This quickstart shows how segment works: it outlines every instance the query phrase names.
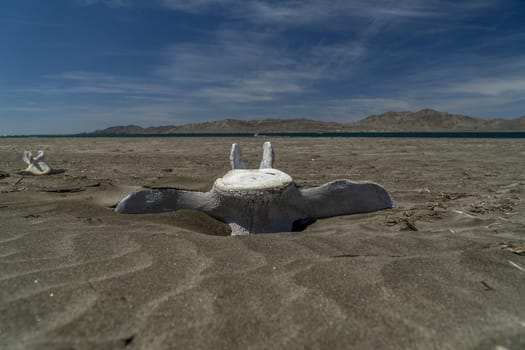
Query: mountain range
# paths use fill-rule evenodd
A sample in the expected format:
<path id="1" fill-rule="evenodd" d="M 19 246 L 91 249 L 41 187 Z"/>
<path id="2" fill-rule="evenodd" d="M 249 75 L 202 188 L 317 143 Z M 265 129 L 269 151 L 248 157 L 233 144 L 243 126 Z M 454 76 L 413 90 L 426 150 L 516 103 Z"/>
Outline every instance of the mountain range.
<path id="1" fill-rule="evenodd" d="M 458 114 L 452 114 L 431 109 L 424 109 L 416 112 L 388 112 L 377 115 L 372 115 L 358 121 L 347 123 L 330 122 L 307 119 L 270 119 L 248 120 L 226 119 L 200 123 L 194 123 L 175 126 L 140 127 L 135 125 L 121 126 L 115 126 L 95 131 L 94 134 L 154 134 L 177 133 L 262 133 L 281 132 L 285 133 L 322 132 L 387 131 L 525 131 L 525 116 L 514 119 L 481 119 Z"/>

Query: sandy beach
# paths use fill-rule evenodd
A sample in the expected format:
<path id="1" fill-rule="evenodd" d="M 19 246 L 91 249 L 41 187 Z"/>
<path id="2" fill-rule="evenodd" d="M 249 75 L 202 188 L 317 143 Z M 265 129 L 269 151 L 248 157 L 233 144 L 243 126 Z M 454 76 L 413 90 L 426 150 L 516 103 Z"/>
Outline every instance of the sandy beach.
<path id="1" fill-rule="evenodd" d="M 525 349 L 525 139 L 271 138 L 276 154 L 275 167 L 291 175 L 299 186 L 317 186 L 335 179 L 368 180 L 380 183 L 391 192 L 398 205 L 397 209 L 319 220 L 302 232 L 266 234 L 238 237 L 229 237 L 230 227 L 197 211 L 142 215 L 121 215 L 111 209 L 122 197 L 142 186 L 171 187 L 201 191 L 210 189 L 214 180 L 228 171 L 231 142 L 240 142 L 247 166 L 258 167 L 264 138 L 0 138 L 0 170 L 11 174 L 0 181 L 0 349 L 414 349 Z M 26 166 L 21 159 L 24 150 L 46 150 L 46 161 L 51 167 L 64 169 L 65 173 L 36 177 L 15 174 Z"/>

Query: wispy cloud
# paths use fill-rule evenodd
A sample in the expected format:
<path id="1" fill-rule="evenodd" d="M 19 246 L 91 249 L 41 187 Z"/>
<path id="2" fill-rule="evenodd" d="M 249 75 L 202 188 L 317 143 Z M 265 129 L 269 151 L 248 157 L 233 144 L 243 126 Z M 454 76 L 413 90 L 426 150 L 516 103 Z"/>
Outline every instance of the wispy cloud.
<path id="1" fill-rule="evenodd" d="M 288 47 L 288 43 L 272 32 L 241 32 L 228 29 L 216 30 L 206 42 L 175 44 L 168 49 L 166 63 L 156 70 L 157 76 L 184 84 L 189 88 L 199 90 L 199 95 L 227 102 L 248 102 L 273 100 L 288 94 L 297 94 L 312 90 L 315 84 L 325 80 L 345 79 L 352 74 L 354 63 L 366 54 L 366 49 L 358 43 L 350 42 L 341 42 L 334 44 L 323 43 L 297 50 Z"/>
<path id="2" fill-rule="evenodd" d="M 287 94 L 297 94 L 305 91 L 305 87 L 300 85 L 298 81 L 294 82 L 292 77 L 284 72 L 275 71 L 271 72 L 261 73 L 249 79 L 241 79 L 222 87 L 213 87 L 201 89 L 200 95 L 211 98 L 219 102 L 226 102 L 245 103 L 259 101 L 268 101 Z"/>
<path id="3" fill-rule="evenodd" d="M 160 6 L 168 9 L 196 14 L 218 14 L 255 23 L 277 23 L 289 26 L 318 23 L 328 23 L 335 18 L 371 18 L 378 19 L 382 18 L 397 19 L 445 17 L 449 19 L 469 17 L 475 15 L 480 11 L 500 3 L 495 0 L 474 0 L 461 2 L 449 0 L 377 0 L 373 1 L 363 0 L 334 0 L 329 2 L 322 0 L 306 0 L 302 1 L 290 0 L 277 1 L 263 0 L 157 0 L 151 2 L 147 6 Z M 86 5 L 103 4 L 110 7 L 144 6 L 143 2 L 136 0 L 76 0 L 81 4 Z"/>
<path id="4" fill-rule="evenodd" d="M 67 80 L 83 82 L 90 82 L 97 81 L 95 82 L 108 81 L 116 81 L 114 76 L 98 72 L 73 71 L 71 72 L 63 72 L 56 74 L 47 74 L 42 77 L 51 79 L 60 80 Z"/>
<path id="5" fill-rule="evenodd" d="M 505 95 L 509 96 L 511 95 L 515 96 L 519 95 L 523 98 L 525 90 L 525 75 L 518 77 L 514 76 L 506 77 L 498 77 L 477 79 L 470 81 L 464 82 L 454 85 L 447 90 L 447 91 L 470 94 L 477 94 L 485 96 L 500 96 Z"/>
<path id="6" fill-rule="evenodd" d="M 356 120 L 371 114 L 379 114 L 388 111 L 404 111 L 416 109 L 419 107 L 413 103 L 403 99 L 386 98 L 378 97 L 364 97 L 362 98 L 354 98 L 332 99 L 328 100 L 323 104 L 322 108 L 318 113 L 328 120 L 339 120 L 343 121 Z"/>
<path id="7" fill-rule="evenodd" d="M 462 80 L 457 79 L 451 80 L 449 84 L 431 90 L 433 102 L 437 103 L 442 109 L 460 111 L 462 112 L 467 111 L 474 116 L 489 117 L 495 117 L 508 116 L 517 117 L 525 114 L 525 96 L 522 91 L 525 91 L 525 70 L 516 70 L 513 75 L 500 74 L 497 70 L 479 70 L 479 75 Z"/>
<path id="8" fill-rule="evenodd" d="M 334 0 L 329 2 L 322 0 L 307 0 L 303 1 L 289 0 L 275 2 L 266 0 L 199 0 L 195 1 L 173 0 L 161 0 L 161 5 L 174 10 L 196 13 L 208 13 L 222 9 L 229 16 L 256 23 L 277 23 L 290 26 L 319 23 L 328 24 L 336 18 L 345 19 L 357 19 L 362 18 L 392 20 L 436 18 L 442 17 L 451 20 L 474 16 L 480 12 L 494 6 L 502 6 L 497 0 L 454 1 L 450 0 L 377 0 L 373 1 L 365 0 Z M 346 26 L 352 24 L 347 22 Z"/>
<path id="9" fill-rule="evenodd" d="M 21 92 L 50 95 L 73 94 L 105 94 L 128 95 L 134 96 L 139 95 L 168 96 L 175 97 L 182 92 L 174 85 L 148 82 L 144 79 L 135 79 L 124 77 L 120 77 L 98 72 L 74 71 L 42 76 L 47 81 L 36 87 L 10 90 L 14 92 Z"/>

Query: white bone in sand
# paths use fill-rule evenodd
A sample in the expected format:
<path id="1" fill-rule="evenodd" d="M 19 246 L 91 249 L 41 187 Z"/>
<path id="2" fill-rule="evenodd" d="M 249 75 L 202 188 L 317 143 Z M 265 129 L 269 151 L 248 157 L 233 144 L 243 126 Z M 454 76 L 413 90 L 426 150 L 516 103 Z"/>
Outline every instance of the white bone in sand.
<path id="1" fill-rule="evenodd" d="M 263 157 L 259 169 L 245 169 L 239 145 L 233 143 L 230 158 L 232 170 L 216 181 L 209 192 L 197 192 L 174 189 L 145 189 L 131 194 L 120 201 L 116 208 L 116 212 L 134 214 L 167 212 L 182 209 L 194 209 L 202 211 L 215 218 L 229 224 L 232 229 L 232 235 L 239 235 L 291 231 L 299 225 L 304 226 L 320 218 L 376 211 L 395 207 L 395 203 L 390 195 L 381 185 L 370 182 L 355 182 L 348 180 L 337 180 L 318 187 L 306 189 L 299 189 L 288 174 L 273 168 L 274 154 L 271 144 L 266 141 L 263 146 Z"/>
<path id="2" fill-rule="evenodd" d="M 41 175 L 45 175 L 51 173 L 51 169 L 44 161 L 44 151 L 39 150 L 36 156 L 33 157 L 31 151 L 24 151 L 23 155 L 23 159 L 26 164 L 29 166 L 21 172 L 24 174 Z"/>
<path id="3" fill-rule="evenodd" d="M 239 145 L 235 143 L 232 146 L 230 156 L 230 162 L 232 169 L 245 169 L 245 165 L 242 159 L 242 153 Z"/>

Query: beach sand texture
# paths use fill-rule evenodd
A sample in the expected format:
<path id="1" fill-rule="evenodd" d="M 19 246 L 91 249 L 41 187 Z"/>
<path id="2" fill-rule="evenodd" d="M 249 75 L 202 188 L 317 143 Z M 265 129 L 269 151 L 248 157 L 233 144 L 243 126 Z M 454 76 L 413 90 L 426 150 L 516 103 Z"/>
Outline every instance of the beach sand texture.
<path id="1" fill-rule="evenodd" d="M 0 180 L 0 349 L 470 349 L 525 349 L 525 139 L 505 139 L 271 138 L 276 154 L 275 167 L 289 174 L 301 186 L 317 186 L 335 179 L 368 180 L 380 183 L 390 191 L 398 204 L 397 209 L 319 220 L 302 232 L 229 237 L 229 226 L 194 211 L 145 215 L 121 215 L 110 209 L 122 197 L 141 186 L 172 187 L 204 191 L 229 170 L 229 153 L 232 142 L 240 142 L 247 167 L 258 167 L 264 140 L 259 138 L 0 138 L 0 169 L 12 175 Z M 38 177 L 13 174 L 26 167 L 21 158 L 24 150 L 46 150 L 46 161 L 51 167 L 67 169 L 65 173 Z"/>

